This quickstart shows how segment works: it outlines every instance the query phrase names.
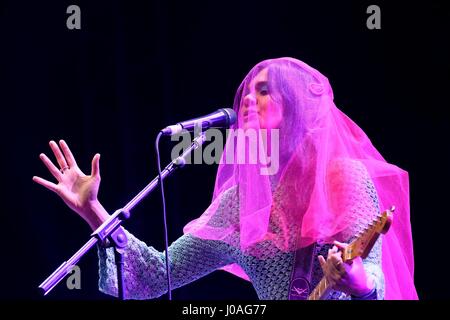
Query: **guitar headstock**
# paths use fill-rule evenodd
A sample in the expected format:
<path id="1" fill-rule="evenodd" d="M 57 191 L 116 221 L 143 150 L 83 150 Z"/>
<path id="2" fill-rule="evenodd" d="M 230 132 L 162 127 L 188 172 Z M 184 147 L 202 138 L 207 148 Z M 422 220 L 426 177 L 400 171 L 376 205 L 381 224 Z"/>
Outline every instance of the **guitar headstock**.
<path id="1" fill-rule="evenodd" d="M 344 261 L 353 259 L 356 257 L 361 256 L 363 259 L 366 258 L 378 238 L 380 234 L 385 234 L 389 229 L 392 223 L 393 219 L 393 213 L 395 210 L 395 206 L 390 207 L 392 208 L 386 210 L 380 214 L 364 229 L 358 234 L 356 239 L 347 246 L 343 251 L 342 256 Z"/>

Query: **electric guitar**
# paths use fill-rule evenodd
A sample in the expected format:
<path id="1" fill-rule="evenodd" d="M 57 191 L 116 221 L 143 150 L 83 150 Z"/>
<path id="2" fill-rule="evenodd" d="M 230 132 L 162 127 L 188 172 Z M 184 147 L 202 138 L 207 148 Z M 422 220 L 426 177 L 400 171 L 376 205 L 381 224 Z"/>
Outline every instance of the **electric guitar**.
<path id="1" fill-rule="evenodd" d="M 366 258 L 377 240 L 380 234 L 386 234 L 392 224 L 393 214 L 395 208 L 393 205 L 391 208 L 381 213 L 364 229 L 358 234 L 356 239 L 349 244 L 346 248 L 342 250 L 342 259 L 344 263 L 357 257 Z M 324 276 L 319 283 L 307 298 L 307 300 L 319 300 L 327 295 L 332 288 Z"/>

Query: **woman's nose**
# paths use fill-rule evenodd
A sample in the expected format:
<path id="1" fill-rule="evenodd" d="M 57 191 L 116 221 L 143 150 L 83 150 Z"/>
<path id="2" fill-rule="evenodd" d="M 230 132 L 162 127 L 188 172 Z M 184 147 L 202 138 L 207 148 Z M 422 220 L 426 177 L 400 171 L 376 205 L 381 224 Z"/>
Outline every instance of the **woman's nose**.
<path id="1" fill-rule="evenodd" d="M 255 96 L 253 94 L 249 93 L 244 98 L 244 104 L 243 102 L 244 107 L 248 108 L 248 107 L 256 105 L 256 101 L 257 103 Z"/>

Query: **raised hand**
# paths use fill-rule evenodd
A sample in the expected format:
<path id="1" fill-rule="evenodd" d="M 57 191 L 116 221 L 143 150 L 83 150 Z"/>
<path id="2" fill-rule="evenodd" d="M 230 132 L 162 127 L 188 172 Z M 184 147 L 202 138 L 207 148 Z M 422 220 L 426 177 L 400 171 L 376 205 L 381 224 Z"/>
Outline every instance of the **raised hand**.
<path id="1" fill-rule="evenodd" d="M 64 140 L 60 140 L 59 145 L 53 141 L 49 142 L 50 147 L 54 154 L 58 163 L 58 167 L 43 153 L 40 154 L 40 158 L 58 183 L 56 184 L 40 177 L 34 176 L 33 181 L 58 194 L 67 205 L 79 215 L 94 229 L 107 219 L 108 215 L 99 202 L 97 197 L 101 179 L 99 164 L 100 154 L 96 154 L 92 160 L 91 175 L 86 175 L 80 170 L 72 153 Z"/>

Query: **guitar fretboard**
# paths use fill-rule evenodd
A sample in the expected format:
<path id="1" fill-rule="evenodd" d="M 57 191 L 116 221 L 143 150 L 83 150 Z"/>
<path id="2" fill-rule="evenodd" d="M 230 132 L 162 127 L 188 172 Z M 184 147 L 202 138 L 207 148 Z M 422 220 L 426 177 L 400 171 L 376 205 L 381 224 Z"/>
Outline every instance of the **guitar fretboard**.
<path id="1" fill-rule="evenodd" d="M 322 296 L 323 298 L 330 289 L 329 287 L 330 287 L 328 282 L 324 276 L 319 283 L 308 297 L 308 300 L 319 300 Z"/>

